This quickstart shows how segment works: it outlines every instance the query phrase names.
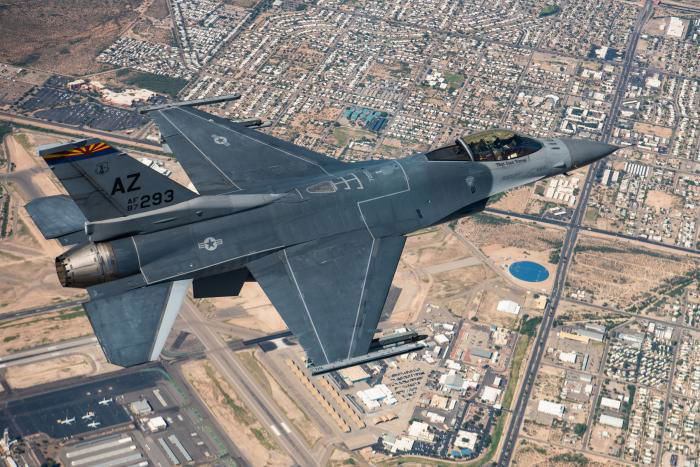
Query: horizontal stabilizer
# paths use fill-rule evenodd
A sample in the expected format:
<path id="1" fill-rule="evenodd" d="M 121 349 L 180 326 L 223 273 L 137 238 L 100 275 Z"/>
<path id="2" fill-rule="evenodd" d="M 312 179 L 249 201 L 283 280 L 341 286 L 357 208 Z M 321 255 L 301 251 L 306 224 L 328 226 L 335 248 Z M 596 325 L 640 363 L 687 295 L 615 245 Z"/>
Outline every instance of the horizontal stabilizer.
<path id="1" fill-rule="evenodd" d="M 183 280 L 169 283 L 163 283 L 131 290 L 121 294 L 93 300 L 83 305 L 97 337 L 109 362 L 121 366 L 128 367 L 158 359 L 184 298 L 191 280 Z"/>
<path id="2" fill-rule="evenodd" d="M 57 195 L 35 199 L 25 206 L 25 207 L 30 216 L 43 235 L 47 239 L 59 239 L 63 245 L 81 242 L 85 237 L 84 230 L 86 219 L 77 204 L 69 197 L 65 195 Z M 67 244 L 63 242 L 70 240 Z"/>

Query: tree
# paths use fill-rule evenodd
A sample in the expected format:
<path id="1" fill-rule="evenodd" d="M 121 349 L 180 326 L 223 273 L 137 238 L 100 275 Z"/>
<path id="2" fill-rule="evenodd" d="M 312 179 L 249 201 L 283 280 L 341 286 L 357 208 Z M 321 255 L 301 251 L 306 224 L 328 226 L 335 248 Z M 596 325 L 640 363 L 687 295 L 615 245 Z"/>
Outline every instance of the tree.
<path id="1" fill-rule="evenodd" d="M 581 437 L 586 433 L 587 429 L 587 425 L 583 423 L 579 423 L 574 426 L 574 431 L 577 436 Z"/>

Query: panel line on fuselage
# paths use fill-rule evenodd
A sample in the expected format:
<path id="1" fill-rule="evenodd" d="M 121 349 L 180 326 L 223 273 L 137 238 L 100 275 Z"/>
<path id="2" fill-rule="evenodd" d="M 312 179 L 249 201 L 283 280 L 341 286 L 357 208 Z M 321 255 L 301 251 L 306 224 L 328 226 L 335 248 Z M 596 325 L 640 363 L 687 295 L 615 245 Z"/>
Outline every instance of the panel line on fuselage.
<path id="1" fill-rule="evenodd" d="M 147 285 L 168 281 L 182 276 L 203 270 L 228 262 L 237 260 L 245 257 L 259 254 L 275 250 L 286 248 L 289 245 L 281 245 L 262 250 L 250 252 L 244 254 L 236 257 L 230 258 L 198 268 L 187 271 L 153 281 L 149 281 L 149 279 L 141 266 L 140 267 L 141 274 L 142 274 Z M 134 240 L 134 244 L 136 248 L 137 256 L 138 258 L 138 249 Z"/>

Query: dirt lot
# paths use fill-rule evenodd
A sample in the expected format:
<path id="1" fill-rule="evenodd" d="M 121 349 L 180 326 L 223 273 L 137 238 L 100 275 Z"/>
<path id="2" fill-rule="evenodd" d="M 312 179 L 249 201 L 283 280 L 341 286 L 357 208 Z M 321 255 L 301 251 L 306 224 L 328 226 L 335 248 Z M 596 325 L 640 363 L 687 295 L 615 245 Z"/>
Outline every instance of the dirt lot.
<path id="1" fill-rule="evenodd" d="M 525 213 L 530 199 L 534 189 L 534 183 L 520 188 L 507 192 L 497 201 L 490 206 L 497 209 L 505 210 L 514 212 Z"/>
<path id="2" fill-rule="evenodd" d="M 603 325 L 609 328 L 621 324 L 631 318 L 625 315 L 589 306 L 562 300 L 559 305 L 557 311 L 557 324 L 570 325 L 578 323 L 594 323 Z"/>
<path id="3" fill-rule="evenodd" d="M 258 466 L 266 466 L 291 465 L 292 461 L 276 444 L 272 435 L 255 417 L 240 399 L 232 388 L 207 360 L 189 362 L 182 366 L 184 376 L 197 392 L 231 439 L 235 440 L 236 445 L 251 464 Z"/>
<path id="4" fill-rule="evenodd" d="M 646 134 L 651 134 L 663 138 L 671 138 L 673 134 L 673 129 L 671 128 L 636 122 L 634 125 L 634 129 L 639 132 Z"/>
<path id="5" fill-rule="evenodd" d="M 561 247 L 564 234 L 564 230 L 556 228 L 546 228 L 540 225 L 515 221 L 506 218 L 488 214 L 481 214 L 461 220 L 456 230 L 480 248 L 482 252 L 492 260 L 515 285 L 538 292 L 547 292 L 552 286 L 556 268 L 557 254 Z M 526 260 L 537 262 L 549 271 L 549 276 L 544 282 L 529 282 L 521 281 L 510 275 L 508 268 L 513 262 Z"/>
<path id="6" fill-rule="evenodd" d="M 567 296 L 578 290 L 586 290 L 595 304 L 607 304 L 612 308 L 635 311 L 640 302 L 645 298 L 654 297 L 665 281 L 677 280 L 684 275 L 700 267 L 700 262 L 694 258 L 674 254 L 660 248 L 655 249 L 631 245 L 627 242 L 585 236 L 581 236 L 576 248 L 568 278 Z"/>
<path id="7" fill-rule="evenodd" d="M 11 366 L 6 371 L 5 378 L 11 387 L 17 389 L 32 387 L 37 385 L 50 383 L 69 378 L 90 376 L 116 370 L 120 368 L 107 362 L 99 345 L 81 348 L 79 353 L 59 357 L 23 365 Z"/>
<path id="8" fill-rule="evenodd" d="M 82 311 L 69 310 L 62 312 L 55 312 L 42 315 L 38 317 L 30 317 L 3 322 L 0 326 L 0 355 L 4 355 L 24 349 L 46 344 L 58 342 L 88 335 L 93 332 L 88 320 Z"/>
<path id="9" fill-rule="evenodd" d="M 683 198 L 662 191 L 652 190 L 647 193 L 646 205 L 658 209 L 674 209 L 681 208 L 683 204 Z"/>
<path id="10" fill-rule="evenodd" d="M 592 454 L 575 452 L 565 448 L 561 448 L 544 443 L 540 443 L 527 439 L 519 439 L 513 458 L 512 465 L 526 467 L 532 466 L 561 467 L 576 465 L 584 465 L 588 467 L 619 467 L 630 465 L 625 463 L 613 461 L 607 458 L 596 456 Z"/>
<path id="11" fill-rule="evenodd" d="M 143 4 L 141 0 L 102 1 L 92 0 L 65 0 L 58 2 L 43 0 L 29 0 L 18 2 L 5 2 L 0 12 L 0 61 L 67 75 L 80 75 L 101 70 L 101 65 L 94 60 L 98 54 L 115 40 L 138 16 L 137 8 Z"/>

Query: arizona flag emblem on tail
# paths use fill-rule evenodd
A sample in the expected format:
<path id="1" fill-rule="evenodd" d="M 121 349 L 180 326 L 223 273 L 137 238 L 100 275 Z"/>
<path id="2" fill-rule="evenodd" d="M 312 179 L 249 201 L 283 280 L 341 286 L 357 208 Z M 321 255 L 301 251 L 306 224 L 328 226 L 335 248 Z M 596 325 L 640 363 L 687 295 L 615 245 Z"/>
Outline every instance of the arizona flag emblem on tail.
<path id="1" fill-rule="evenodd" d="M 41 155 L 48 165 L 53 165 L 66 162 L 73 162 L 93 157 L 107 155 L 120 152 L 107 143 L 97 140 L 85 140 L 84 144 L 76 147 L 68 148 L 63 145 L 53 148 L 40 151 Z M 52 153 L 51 149 L 58 150 Z"/>

